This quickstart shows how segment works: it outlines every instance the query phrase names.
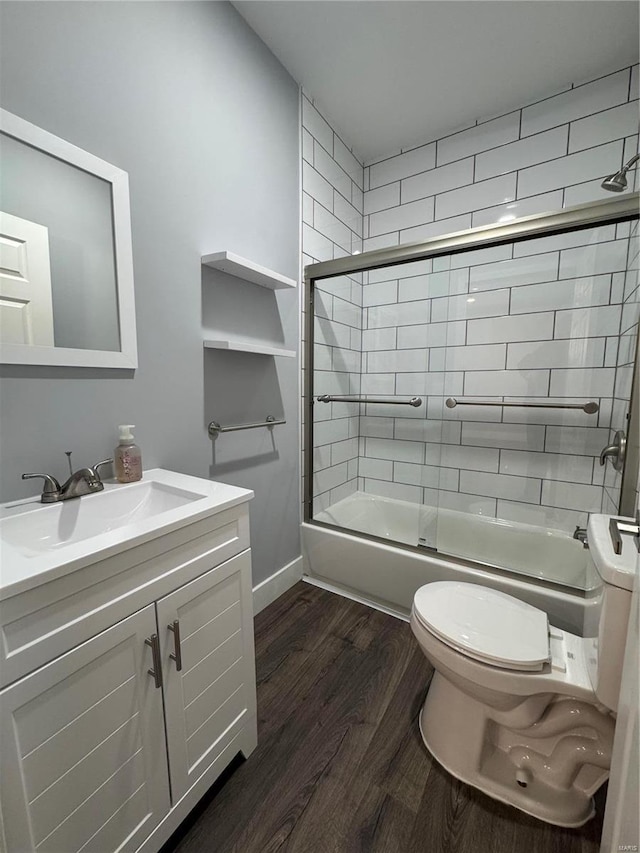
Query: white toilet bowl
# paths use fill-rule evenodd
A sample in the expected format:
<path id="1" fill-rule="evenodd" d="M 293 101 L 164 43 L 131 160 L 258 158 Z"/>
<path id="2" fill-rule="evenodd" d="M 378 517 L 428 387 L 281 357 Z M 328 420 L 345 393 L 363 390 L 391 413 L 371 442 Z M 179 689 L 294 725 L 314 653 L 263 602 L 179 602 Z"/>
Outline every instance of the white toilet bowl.
<path id="1" fill-rule="evenodd" d="M 598 635 L 587 639 L 548 626 L 546 614 L 506 594 L 474 584 L 443 582 L 428 584 L 417 591 L 410 620 L 413 632 L 435 671 L 420 717 L 421 736 L 430 752 L 452 775 L 496 798 L 550 823 L 570 827 L 582 826 L 594 814 L 593 795 L 608 777 L 614 729 L 614 718 L 624 646 L 617 648 L 621 621 L 626 632 L 634 563 L 630 541 L 628 553 L 632 568 L 624 567 L 622 579 L 604 571 Z M 602 520 L 589 530 L 601 549 L 607 547 Z M 598 553 L 592 554 L 598 570 Z M 610 639 L 615 629 L 616 644 Z M 607 660 L 601 653 L 606 646 Z"/>

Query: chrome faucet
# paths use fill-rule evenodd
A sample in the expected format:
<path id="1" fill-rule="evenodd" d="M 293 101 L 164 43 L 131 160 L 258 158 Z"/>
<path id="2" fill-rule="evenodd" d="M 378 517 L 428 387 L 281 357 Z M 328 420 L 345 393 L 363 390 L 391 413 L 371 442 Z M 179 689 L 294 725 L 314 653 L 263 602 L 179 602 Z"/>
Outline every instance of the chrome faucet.
<path id="1" fill-rule="evenodd" d="M 71 474 L 62 487 L 56 478 L 48 474 L 40 473 L 28 473 L 22 474 L 22 479 L 42 478 L 44 482 L 43 490 L 40 498 L 42 503 L 52 503 L 66 500 L 98 492 L 105 488 L 100 477 L 99 469 L 112 463 L 113 459 L 106 459 L 97 463 L 92 467 L 81 468 Z"/>
<path id="2" fill-rule="evenodd" d="M 577 525 L 573 534 L 572 538 L 581 542 L 582 542 L 584 548 L 589 548 L 587 536 L 587 529 L 581 527 Z"/>

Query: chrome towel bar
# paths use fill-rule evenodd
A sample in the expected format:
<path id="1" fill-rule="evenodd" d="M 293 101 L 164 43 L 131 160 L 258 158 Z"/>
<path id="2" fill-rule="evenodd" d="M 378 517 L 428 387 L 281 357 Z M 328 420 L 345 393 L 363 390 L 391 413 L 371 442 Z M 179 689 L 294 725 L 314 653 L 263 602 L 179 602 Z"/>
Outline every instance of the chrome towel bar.
<path id="1" fill-rule="evenodd" d="M 463 401 L 451 397 L 446 400 L 446 405 L 449 409 L 458 406 L 479 406 L 512 407 L 549 408 L 568 409 L 578 409 L 583 411 L 588 414 L 596 414 L 599 410 L 599 404 L 593 401 L 582 403 L 554 403 L 542 401 L 528 402 L 477 401 Z"/>
<path id="2" fill-rule="evenodd" d="M 422 398 L 418 397 L 413 397 L 408 400 L 398 400 L 393 398 L 375 399 L 369 399 L 364 397 L 352 396 L 342 396 L 322 395 L 317 398 L 318 402 L 328 403 L 333 402 L 350 402 L 376 404 L 401 405 L 409 405 L 413 407 L 418 407 L 422 405 Z"/>
<path id="3" fill-rule="evenodd" d="M 208 424 L 208 433 L 211 438 L 215 438 L 221 433 L 263 427 L 271 427 L 287 423 L 285 419 L 277 420 L 272 416 L 267 416 L 265 421 L 254 423 L 222 426 L 217 422 L 213 421 Z"/>

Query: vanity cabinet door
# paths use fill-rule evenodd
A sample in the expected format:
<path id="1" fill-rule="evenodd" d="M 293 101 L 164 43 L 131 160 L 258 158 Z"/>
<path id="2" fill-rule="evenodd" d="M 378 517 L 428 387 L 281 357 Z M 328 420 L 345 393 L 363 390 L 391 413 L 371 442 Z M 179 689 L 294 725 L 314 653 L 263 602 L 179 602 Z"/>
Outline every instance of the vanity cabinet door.
<path id="1" fill-rule="evenodd" d="M 135 851 L 169 810 L 168 774 L 164 736 L 162 692 L 147 671 L 152 667 L 152 649 L 144 641 L 156 632 L 155 608 L 152 604 L 0 692 L 0 727 L 2 766 L 0 773 L 0 797 L 7 853 L 34 851 L 41 853 L 103 853 L 107 851 Z"/>
<path id="2" fill-rule="evenodd" d="M 255 728 L 255 676 L 250 552 L 246 551 L 161 599 L 156 604 L 162 654 L 166 720 L 172 799 L 174 806 L 243 727 L 251 725 Z"/>

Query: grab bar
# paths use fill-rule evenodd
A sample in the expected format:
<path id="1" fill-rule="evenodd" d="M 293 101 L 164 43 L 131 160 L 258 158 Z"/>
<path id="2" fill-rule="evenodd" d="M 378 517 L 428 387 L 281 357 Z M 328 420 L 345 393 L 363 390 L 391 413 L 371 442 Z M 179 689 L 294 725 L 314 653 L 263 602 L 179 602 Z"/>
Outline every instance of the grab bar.
<path id="1" fill-rule="evenodd" d="M 596 414 L 599 410 L 599 404 L 593 401 L 582 403 L 553 403 L 541 401 L 542 402 L 512 402 L 490 401 L 463 401 L 451 397 L 446 400 L 446 405 L 449 409 L 458 406 L 474 406 L 516 407 L 575 409 L 579 409 L 588 414 Z"/>
<path id="2" fill-rule="evenodd" d="M 351 402 L 396 405 L 409 405 L 413 407 L 418 407 L 422 405 L 422 398 L 418 397 L 413 397 L 408 400 L 399 400 L 391 398 L 383 399 L 370 399 L 354 396 L 342 396 L 322 395 L 317 397 L 317 401 L 325 403 L 336 402 Z"/>
<path id="3" fill-rule="evenodd" d="M 272 427 L 276 425 L 286 424 L 286 419 L 277 420 L 272 416 L 267 416 L 264 422 L 224 426 L 222 426 L 217 422 L 213 421 L 208 424 L 208 433 L 211 438 L 215 438 L 221 433 L 263 427 Z"/>

